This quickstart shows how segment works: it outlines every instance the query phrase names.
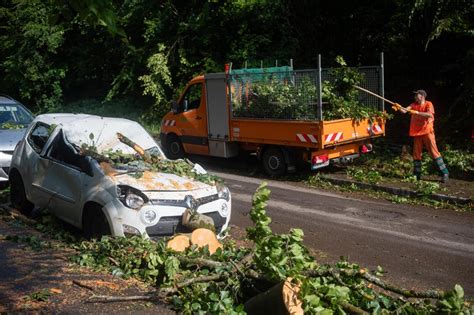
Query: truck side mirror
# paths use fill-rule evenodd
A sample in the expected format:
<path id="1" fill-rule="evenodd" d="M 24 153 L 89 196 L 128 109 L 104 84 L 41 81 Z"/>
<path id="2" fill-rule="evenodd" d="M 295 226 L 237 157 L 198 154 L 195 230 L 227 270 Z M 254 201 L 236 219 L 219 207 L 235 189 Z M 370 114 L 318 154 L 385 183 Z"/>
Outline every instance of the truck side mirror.
<path id="1" fill-rule="evenodd" d="M 176 101 L 172 101 L 171 108 L 172 112 L 175 114 L 179 113 L 178 112 L 179 107 L 177 102 Z"/>

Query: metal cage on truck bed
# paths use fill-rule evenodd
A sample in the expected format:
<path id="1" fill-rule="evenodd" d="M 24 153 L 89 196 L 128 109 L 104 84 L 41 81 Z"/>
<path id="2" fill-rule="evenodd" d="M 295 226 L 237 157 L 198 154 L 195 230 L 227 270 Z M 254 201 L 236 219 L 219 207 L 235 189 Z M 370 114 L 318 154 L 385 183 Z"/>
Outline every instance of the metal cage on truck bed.
<path id="1" fill-rule="evenodd" d="M 247 69 L 230 70 L 227 75 L 229 102 L 231 106 L 231 114 L 233 118 L 240 118 L 282 120 L 294 120 L 305 121 L 324 120 L 325 107 L 329 105 L 323 102 L 323 90 L 326 82 L 334 82 L 335 78 L 332 68 L 321 68 L 321 57 L 319 56 L 318 69 L 296 70 L 289 66 L 282 67 Z M 363 79 L 360 85 L 365 88 L 383 96 L 384 92 L 384 78 L 383 55 L 381 53 L 381 63 L 377 66 L 366 66 L 357 68 L 358 72 L 362 74 Z M 365 106 L 369 106 L 384 111 L 384 102 L 371 95 L 359 91 L 359 102 Z"/>

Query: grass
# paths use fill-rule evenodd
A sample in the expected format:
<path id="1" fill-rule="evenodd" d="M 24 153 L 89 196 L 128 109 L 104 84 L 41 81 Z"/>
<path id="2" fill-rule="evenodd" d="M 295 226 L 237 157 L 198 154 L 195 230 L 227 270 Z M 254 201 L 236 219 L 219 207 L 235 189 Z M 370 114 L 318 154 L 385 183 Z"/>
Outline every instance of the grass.
<path id="1" fill-rule="evenodd" d="M 101 102 L 101 101 L 94 99 L 85 99 L 61 105 L 53 109 L 54 112 L 73 113 L 81 113 L 109 117 L 125 118 L 139 122 L 152 136 L 157 136 L 160 132 L 161 120 L 158 119 L 154 120 L 149 118 L 149 110 L 150 106 L 136 100 L 130 99 L 125 99 Z"/>

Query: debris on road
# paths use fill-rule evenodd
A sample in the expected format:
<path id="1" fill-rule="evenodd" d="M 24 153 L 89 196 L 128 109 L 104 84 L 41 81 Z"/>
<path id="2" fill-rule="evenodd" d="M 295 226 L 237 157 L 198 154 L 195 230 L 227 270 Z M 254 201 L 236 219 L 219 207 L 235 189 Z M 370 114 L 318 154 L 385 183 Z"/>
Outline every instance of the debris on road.
<path id="1" fill-rule="evenodd" d="M 191 247 L 182 252 L 167 251 L 163 243 L 150 244 L 140 239 L 106 239 L 91 245 L 82 245 L 74 261 L 91 266 L 98 265 L 108 268 L 115 268 L 102 258 L 112 254 L 122 264 L 124 274 L 137 277 L 155 284 L 157 289 L 145 295 L 127 297 L 94 295 L 90 298 L 91 302 L 115 302 L 127 299 L 154 301 L 162 300 L 172 303 L 176 308 L 184 313 L 225 313 L 260 312 L 270 300 L 274 304 L 273 296 L 286 296 L 282 290 L 289 285 L 294 293 L 289 297 L 283 298 L 284 314 L 289 313 L 291 308 L 289 301 L 301 306 L 305 313 L 342 310 L 349 313 L 363 314 L 381 311 L 402 311 L 408 314 L 420 312 L 468 312 L 473 310 L 472 305 L 465 300 L 462 288 L 457 284 L 453 291 L 441 291 L 437 290 L 417 291 L 400 288 L 381 279 L 383 272 L 382 268 L 372 271 L 344 260 L 334 265 L 318 265 L 307 248 L 302 244 L 303 232 L 298 229 L 292 229 L 289 234 L 274 234 L 270 228 L 271 219 L 266 215 L 265 210 L 270 191 L 261 185 L 253 199 L 253 206 L 250 214 L 254 226 L 247 229 L 247 236 L 253 243 L 250 248 L 237 247 L 230 242 L 226 242 L 223 247 L 211 254 L 209 245 L 200 249 Z M 87 255 L 87 260 L 82 259 L 81 255 Z M 133 247 L 133 258 L 130 252 Z"/>

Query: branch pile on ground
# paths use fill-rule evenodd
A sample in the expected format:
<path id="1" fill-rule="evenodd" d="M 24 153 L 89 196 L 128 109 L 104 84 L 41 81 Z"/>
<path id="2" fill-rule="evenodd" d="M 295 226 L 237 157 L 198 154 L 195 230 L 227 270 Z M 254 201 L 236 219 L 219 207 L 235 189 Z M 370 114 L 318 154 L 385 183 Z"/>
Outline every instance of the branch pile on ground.
<path id="1" fill-rule="evenodd" d="M 433 290 L 421 292 L 400 288 L 381 279 L 382 268 L 372 271 L 344 260 L 332 265 L 319 265 L 303 244 L 303 231 L 294 228 L 287 234 L 274 234 L 270 227 L 271 220 L 265 211 L 270 192 L 265 185 L 260 186 L 254 196 L 250 216 L 254 225 L 247 229 L 247 238 L 253 242 L 252 248 L 237 247 L 232 241 L 226 242 L 222 248 L 217 248 L 212 255 L 209 246 L 192 245 L 181 251 L 167 249 L 166 240 L 155 242 L 138 237 L 126 238 L 115 238 L 105 237 L 100 241 L 84 242 L 77 246 L 78 253 L 73 260 L 81 265 L 108 270 L 116 275 L 136 277 L 154 285 L 156 290 L 146 295 L 129 297 L 101 296 L 92 296 L 89 301 L 100 302 L 110 302 L 126 300 L 163 300 L 170 303 L 178 310 L 186 314 L 196 313 L 217 314 L 260 314 L 264 313 L 281 314 L 331 314 L 336 313 L 369 314 L 389 314 L 447 313 L 468 314 L 473 311 L 472 305 L 464 299 L 463 289 L 457 284 L 452 291 L 445 292 Z"/>

